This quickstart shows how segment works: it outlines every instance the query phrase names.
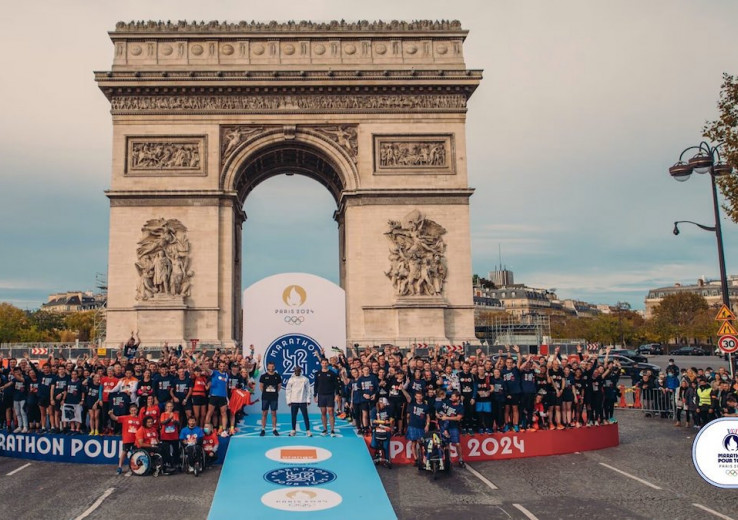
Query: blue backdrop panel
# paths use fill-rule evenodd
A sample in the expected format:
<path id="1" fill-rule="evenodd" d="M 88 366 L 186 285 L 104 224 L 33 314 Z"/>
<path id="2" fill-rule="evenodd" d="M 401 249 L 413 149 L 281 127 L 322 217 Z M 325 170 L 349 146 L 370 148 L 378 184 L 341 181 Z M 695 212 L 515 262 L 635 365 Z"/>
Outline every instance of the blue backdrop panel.
<path id="1" fill-rule="evenodd" d="M 280 437 L 274 437 L 268 427 L 266 437 L 257 436 L 260 428 L 254 415 L 249 415 L 240 428 L 240 433 L 231 438 L 209 515 L 210 520 L 226 518 L 274 519 L 298 517 L 302 520 L 361 519 L 397 519 L 363 439 L 357 435 L 342 421 L 335 438 L 318 436 L 321 426 L 319 416 L 310 416 L 314 437 L 310 438 L 300 431 L 296 437 L 289 437 L 289 417 L 279 415 Z"/>

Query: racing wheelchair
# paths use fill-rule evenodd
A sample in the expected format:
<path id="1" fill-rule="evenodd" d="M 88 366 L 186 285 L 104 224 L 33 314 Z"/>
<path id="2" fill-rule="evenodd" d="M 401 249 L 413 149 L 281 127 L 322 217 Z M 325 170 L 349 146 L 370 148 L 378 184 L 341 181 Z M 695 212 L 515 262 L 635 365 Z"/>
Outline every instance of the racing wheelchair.
<path id="1" fill-rule="evenodd" d="M 144 476 L 152 473 L 154 477 L 158 477 L 162 470 L 163 466 L 163 457 L 156 451 L 143 448 L 134 448 L 129 453 L 129 468 L 132 474 L 138 476 Z"/>

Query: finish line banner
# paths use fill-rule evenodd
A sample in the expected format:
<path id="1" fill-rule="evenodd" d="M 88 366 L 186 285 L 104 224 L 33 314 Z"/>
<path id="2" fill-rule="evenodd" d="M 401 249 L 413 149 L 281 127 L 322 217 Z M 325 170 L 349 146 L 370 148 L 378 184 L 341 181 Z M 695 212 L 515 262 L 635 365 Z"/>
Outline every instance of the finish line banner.
<path id="1" fill-rule="evenodd" d="M 346 333 L 345 291 L 335 284 L 323 278 L 305 273 L 284 273 L 262 279 L 245 290 L 243 297 L 243 343 L 244 355 L 250 355 L 250 345 L 254 345 L 254 353 L 262 358 L 261 371 L 265 371 L 267 362 L 274 362 L 276 371 L 282 376 L 284 386 L 299 365 L 304 373 L 313 383 L 315 373 L 320 370 L 320 352 L 322 347 L 327 358 L 345 351 Z M 280 392 L 280 403 L 285 406 L 283 392 Z"/>

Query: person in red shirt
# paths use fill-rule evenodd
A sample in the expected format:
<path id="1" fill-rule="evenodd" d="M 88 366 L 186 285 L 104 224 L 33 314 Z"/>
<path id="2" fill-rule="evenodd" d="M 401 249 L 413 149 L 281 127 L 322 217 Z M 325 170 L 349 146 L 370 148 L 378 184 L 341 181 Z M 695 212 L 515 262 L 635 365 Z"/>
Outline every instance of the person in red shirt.
<path id="1" fill-rule="evenodd" d="M 193 371 L 192 386 L 191 397 L 192 395 L 193 414 L 196 419 L 196 424 L 201 427 L 204 425 L 208 401 L 207 396 L 210 384 L 209 379 L 202 374 L 202 369 L 198 366 L 196 366 Z"/>
<path id="2" fill-rule="evenodd" d="M 131 404 L 129 410 L 130 414 L 126 416 L 115 416 L 112 411 L 109 411 L 109 415 L 113 421 L 119 422 L 122 426 L 122 447 L 119 458 L 119 464 L 117 470 L 117 474 L 121 474 L 123 465 L 128 453 L 133 447 L 136 441 L 136 434 L 141 424 L 138 415 L 138 408 L 136 404 Z"/>
<path id="3" fill-rule="evenodd" d="M 212 464 L 217 458 L 217 453 L 219 442 L 218 435 L 213 430 L 213 425 L 209 423 L 204 426 L 203 448 L 205 455 L 205 462 L 206 466 Z"/>
<path id="4" fill-rule="evenodd" d="M 114 376 L 114 370 L 112 366 L 107 366 L 107 375 L 101 377 L 102 393 L 102 411 L 103 417 L 108 416 L 111 410 L 111 405 L 109 395 L 112 389 L 118 384 L 119 378 Z M 103 433 L 108 434 L 112 432 L 111 424 L 106 420 L 104 420 L 106 424 L 100 426 L 105 426 Z"/>
<path id="5" fill-rule="evenodd" d="M 156 451 L 159 446 L 159 436 L 158 431 L 154 424 L 153 418 L 150 415 L 143 418 L 142 424 L 138 429 L 135 435 L 135 443 L 136 447 Z"/>
<path id="6" fill-rule="evenodd" d="M 140 409 L 139 414 L 139 418 L 143 424 L 144 417 L 153 417 L 153 424 L 154 428 L 158 428 L 160 415 L 160 411 L 158 406 L 155 402 L 154 396 L 151 395 L 146 398 L 146 405 Z"/>
<path id="7" fill-rule="evenodd" d="M 163 447 L 162 452 L 163 456 L 174 462 L 178 462 L 179 456 L 179 448 L 180 418 L 179 412 L 174 410 L 174 403 L 170 401 L 165 404 L 165 411 L 159 416 L 160 433 L 160 437 Z"/>

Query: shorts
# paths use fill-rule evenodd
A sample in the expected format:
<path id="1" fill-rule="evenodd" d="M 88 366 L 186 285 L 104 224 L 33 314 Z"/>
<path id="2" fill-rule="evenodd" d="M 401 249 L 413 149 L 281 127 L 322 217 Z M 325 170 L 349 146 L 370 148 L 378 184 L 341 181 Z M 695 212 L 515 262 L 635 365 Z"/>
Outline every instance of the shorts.
<path id="1" fill-rule="evenodd" d="M 270 410 L 274 412 L 278 411 L 277 410 L 278 404 L 278 400 L 276 399 L 262 399 L 262 408 L 261 406 L 262 411 L 265 411 Z"/>
<path id="2" fill-rule="evenodd" d="M 191 411 L 193 406 L 192 399 L 188 399 L 186 403 L 182 399 L 179 404 L 179 405 L 181 409 Z"/>
<path id="3" fill-rule="evenodd" d="M 135 445 L 135 443 L 123 443 L 122 445 L 122 449 L 123 453 L 125 453 L 133 449 Z"/>
<path id="4" fill-rule="evenodd" d="M 492 411 L 492 405 L 490 401 L 485 401 L 481 402 L 477 401 L 475 404 L 475 410 L 476 412 L 487 413 L 491 413 Z"/>
<path id="5" fill-rule="evenodd" d="M 405 417 L 405 402 L 400 402 L 394 401 L 390 403 L 389 409 L 389 413 L 390 417 L 396 420 L 403 420 Z"/>
<path id="6" fill-rule="evenodd" d="M 214 406 L 217 407 L 222 407 L 227 405 L 227 401 L 226 397 L 220 396 L 210 396 L 209 400 L 209 404 Z"/>
<path id="7" fill-rule="evenodd" d="M 444 432 L 448 432 L 449 436 L 448 438 L 450 443 L 454 444 L 458 444 L 460 441 L 460 433 L 458 428 L 454 428 L 452 429 L 448 429 L 444 430 Z"/>
<path id="8" fill-rule="evenodd" d="M 359 410 L 363 411 L 370 412 L 373 407 L 373 403 L 369 401 L 364 401 L 359 403 L 358 402 L 359 408 Z"/>
<path id="9" fill-rule="evenodd" d="M 329 408 L 333 409 L 335 402 L 335 394 L 318 394 L 318 407 L 323 408 Z"/>
<path id="10" fill-rule="evenodd" d="M 202 395 L 196 395 L 191 397 L 191 401 L 193 406 L 203 406 L 207 405 L 207 397 Z"/>
<path id="11" fill-rule="evenodd" d="M 510 397 L 507 397 L 505 403 L 506 405 L 510 405 L 515 406 L 519 405 L 520 399 L 520 394 L 510 394 Z"/>
<path id="12" fill-rule="evenodd" d="M 569 390 L 568 392 L 565 388 L 561 397 L 562 398 L 562 402 L 573 402 L 574 400 L 574 396 L 573 391 Z"/>
<path id="13" fill-rule="evenodd" d="M 93 407 L 97 401 L 97 398 L 91 398 L 87 397 L 85 401 L 85 406 L 88 410 L 93 408 Z"/>
<path id="14" fill-rule="evenodd" d="M 46 407 L 50 406 L 50 397 L 39 397 L 39 399 L 38 406 L 46 408 Z"/>
<path id="15" fill-rule="evenodd" d="M 416 441 L 422 439 L 425 433 L 423 428 L 412 427 L 408 427 L 406 435 L 407 440 L 412 441 Z"/>

